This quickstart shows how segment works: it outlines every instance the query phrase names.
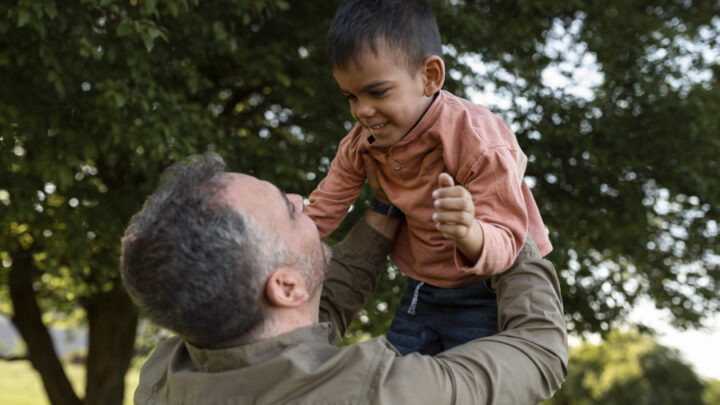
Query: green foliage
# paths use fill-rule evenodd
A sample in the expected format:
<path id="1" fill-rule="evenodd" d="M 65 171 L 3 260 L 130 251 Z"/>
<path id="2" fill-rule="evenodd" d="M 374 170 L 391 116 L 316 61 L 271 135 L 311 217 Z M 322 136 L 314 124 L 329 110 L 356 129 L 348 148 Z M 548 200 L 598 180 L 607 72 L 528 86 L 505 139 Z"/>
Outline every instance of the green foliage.
<path id="1" fill-rule="evenodd" d="M 705 384 L 683 360 L 675 350 L 659 345 L 653 338 L 635 333 L 624 333 L 612 332 L 607 336 L 607 340 L 598 345 L 586 342 L 571 349 L 569 363 L 569 375 L 564 385 L 546 405 L 555 405 L 650 404 L 674 404 L 701 404 Z"/>
<path id="2" fill-rule="evenodd" d="M 343 346 L 363 341 L 376 336 L 383 335 L 389 329 L 395 313 L 400 304 L 401 299 L 406 286 L 406 281 L 407 277 L 398 270 L 392 263 L 388 262 L 387 271 L 383 272 L 377 282 L 378 287 L 373 295 L 371 295 L 365 306 L 356 316 L 355 320 L 348 329 L 341 343 Z"/>
<path id="3" fill-rule="evenodd" d="M 211 149 L 223 155 L 231 168 L 271 181 L 287 191 L 307 195 L 326 173 L 338 143 L 352 123 L 345 102 L 323 62 L 324 38 L 335 4 L 276 0 L 226 0 L 214 2 L 179 0 L 136 1 L 88 0 L 60 4 L 52 0 L 0 1 L 0 286 L 1 302 L 6 303 L 4 285 L 15 253 L 30 249 L 41 272 L 34 287 L 44 309 L 54 316 L 75 311 L 78 303 L 118 286 L 119 240 L 128 221 L 155 186 L 162 169 L 186 155 Z M 720 148 L 719 34 L 720 6 L 716 1 L 685 0 L 592 2 L 545 0 L 531 2 L 435 0 L 434 5 L 446 48 L 447 89 L 462 95 L 482 88 L 512 100 L 509 105 L 490 106 L 510 122 L 530 160 L 527 174 L 556 248 L 550 257 L 560 271 L 571 330 L 608 332 L 640 296 L 648 296 L 661 308 L 670 308 L 679 326 L 697 324 L 718 309 L 719 260 L 716 255 L 720 198 L 717 177 Z M 389 322 L 404 281 L 387 273 L 366 310 L 369 322 L 354 324 L 353 333 L 381 334 Z M 580 95 L 570 87 L 555 87 L 542 79 L 546 68 L 570 70 L 585 58 L 595 62 L 600 80 L 589 83 L 565 73 L 568 83 L 590 87 L 591 96 Z M 330 239 L 337 241 L 367 207 L 365 193 L 345 223 Z M 554 49 L 559 37 L 578 55 Z M 476 58 L 485 65 L 478 74 L 472 68 Z"/>
<path id="4" fill-rule="evenodd" d="M 720 405 L 720 380 L 712 379 L 707 382 L 705 391 L 703 394 L 703 404 L 708 405 Z"/>

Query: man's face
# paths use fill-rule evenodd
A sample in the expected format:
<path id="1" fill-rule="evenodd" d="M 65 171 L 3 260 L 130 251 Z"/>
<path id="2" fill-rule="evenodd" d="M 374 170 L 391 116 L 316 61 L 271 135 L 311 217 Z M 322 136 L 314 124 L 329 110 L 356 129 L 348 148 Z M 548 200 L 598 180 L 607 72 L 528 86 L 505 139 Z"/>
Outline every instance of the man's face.
<path id="1" fill-rule="evenodd" d="M 368 49 L 362 52 L 355 61 L 351 61 L 346 69 L 333 69 L 332 73 L 342 92 L 348 99 L 352 116 L 362 125 L 370 130 L 375 139 L 374 146 L 391 146 L 404 137 L 412 128 L 422 115 L 432 101 L 432 94 L 426 97 L 424 79 L 419 66 L 414 76 L 404 64 L 400 64 L 401 59 L 387 48 L 383 41 L 378 41 L 377 55 Z"/>
<path id="2" fill-rule="evenodd" d="M 286 194 L 271 183 L 247 175 L 236 173 L 226 173 L 227 186 L 224 190 L 223 196 L 231 207 L 240 212 L 251 216 L 259 226 L 275 235 L 288 246 L 292 254 L 298 259 L 298 263 L 307 263 L 310 269 L 301 269 L 309 271 L 312 285 L 307 288 L 317 287 L 322 284 L 326 268 L 330 255 L 330 248 L 321 241 L 315 224 L 303 211 L 303 198 L 296 194 Z"/>

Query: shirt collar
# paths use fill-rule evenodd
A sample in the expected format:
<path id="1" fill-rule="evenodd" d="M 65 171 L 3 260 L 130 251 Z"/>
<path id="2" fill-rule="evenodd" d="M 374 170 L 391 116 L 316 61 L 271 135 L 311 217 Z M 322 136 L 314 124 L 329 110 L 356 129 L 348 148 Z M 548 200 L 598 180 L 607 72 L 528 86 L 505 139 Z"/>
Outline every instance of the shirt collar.
<path id="1" fill-rule="evenodd" d="M 300 342 L 313 341 L 328 343 L 328 337 L 332 326 L 326 322 L 311 325 L 271 338 L 243 345 L 220 349 L 201 349 L 185 341 L 185 346 L 193 363 L 198 369 L 208 372 L 219 372 L 253 365 L 275 356 L 287 348 L 296 345 Z"/>

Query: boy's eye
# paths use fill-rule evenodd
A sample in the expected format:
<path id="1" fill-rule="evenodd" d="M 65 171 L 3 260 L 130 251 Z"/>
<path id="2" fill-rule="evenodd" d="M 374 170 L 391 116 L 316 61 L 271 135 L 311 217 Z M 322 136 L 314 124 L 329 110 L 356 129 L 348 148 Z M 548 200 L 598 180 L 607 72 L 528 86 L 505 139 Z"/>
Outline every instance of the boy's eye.
<path id="1" fill-rule="evenodd" d="M 349 101 L 353 101 L 357 98 L 353 95 L 346 94 L 345 96 Z"/>
<path id="2" fill-rule="evenodd" d="M 374 90 L 370 92 L 371 95 L 376 97 L 384 95 L 388 90 L 389 89 L 385 89 L 381 90 Z"/>

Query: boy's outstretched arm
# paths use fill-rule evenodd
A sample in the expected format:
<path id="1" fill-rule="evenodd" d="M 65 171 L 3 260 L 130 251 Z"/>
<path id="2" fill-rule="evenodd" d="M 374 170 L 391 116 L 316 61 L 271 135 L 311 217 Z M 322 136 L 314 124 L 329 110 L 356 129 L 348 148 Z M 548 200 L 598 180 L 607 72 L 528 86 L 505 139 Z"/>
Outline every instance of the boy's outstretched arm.
<path id="1" fill-rule="evenodd" d="M 433 191 L 434 205 L 437 210 L 433 215 L 436 227 L 446 239 L 451 240 L 470 262 L 475 263 L 479 258 L 484 245 L 484 238 L 482 229 L 475 218 L 475 208 L 470 192 L 462 186 L 454 184 L 452 177 L 446 173 L 441 173 L 438 177 L 439 188 Z"/>

